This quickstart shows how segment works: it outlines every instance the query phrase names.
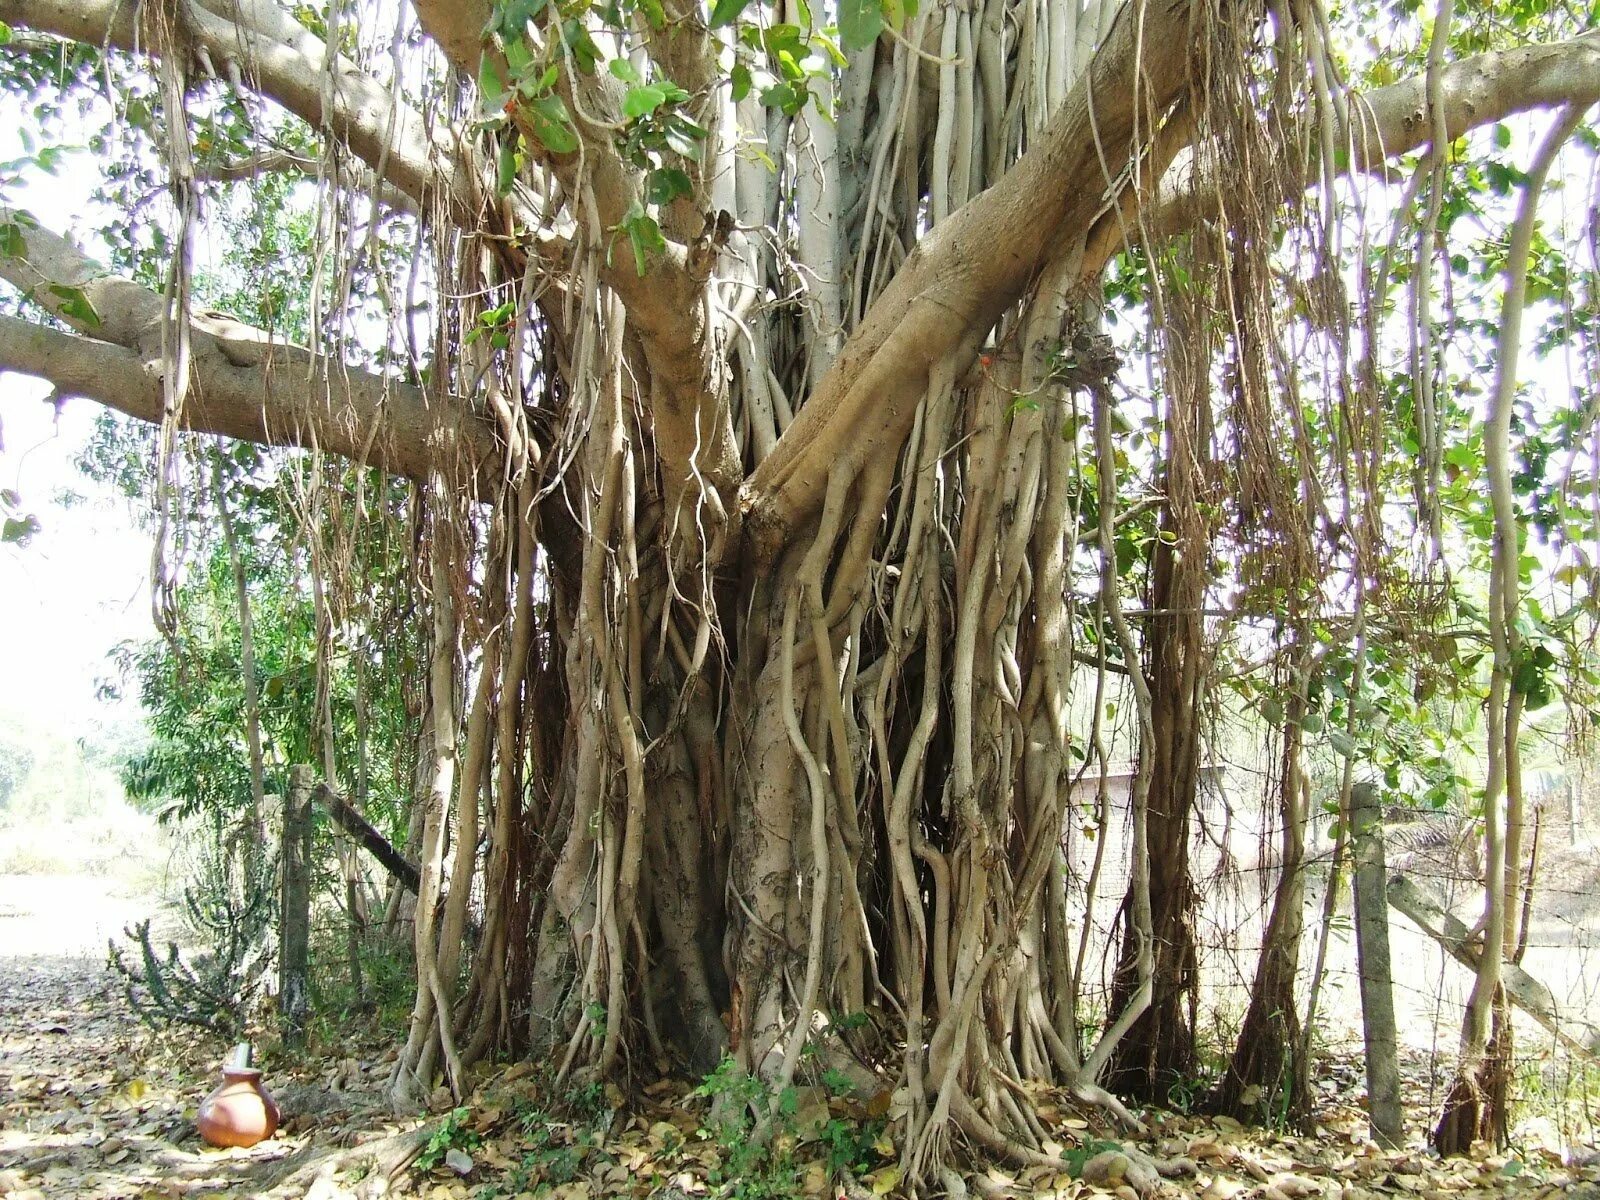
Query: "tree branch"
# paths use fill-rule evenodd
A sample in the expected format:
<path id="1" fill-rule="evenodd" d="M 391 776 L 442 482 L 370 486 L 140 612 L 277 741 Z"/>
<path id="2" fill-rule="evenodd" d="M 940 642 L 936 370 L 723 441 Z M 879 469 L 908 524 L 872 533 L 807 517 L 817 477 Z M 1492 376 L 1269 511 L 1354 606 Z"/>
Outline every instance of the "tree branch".
<path id="1" fill-rule="evenodd" d="M 1473 129 L 1517 113 L 1569 104 L 1582 107 L 1600 101 L 1600 32 L 1565 41 L 1483 54 L 1445 66 L 1440 78 L 1440 97 L 1447 136 L 1452 140 Z M 1431 125 L 1427 116 L 1425 76 L 1419 75 L 1355 97 L 1349 108 L 1363 118 L 1353 137 L 1358 170 L 1381 170 L 1391 157 L 1418 149 L 1431 143 Z"/>
<path id="2" fill-rule="evenodd" d="M 619 296 L 650 373 L 640 398 L 650 414 L 656 452 L 670 506 L 681 518 L 702 499 L 696 481 L 706 482 L 728 516 L 743 469 L 733 433 L 705 291 L 715 248 L 696 229 L 697 239 L 687 245 L 671 242 L 641 276 L 630 253 L 622 247 L 601 257 L 600 279 Z M 551 167 L 581 228 L 587 215 L 606 238 L 621 236 L 613 231 L 642 194 L 643 178 L 616 150 L 613 125 L 620 123 L 621 92 L 609 75 L 581 76 L 569 64 L 556 86 L 572 113 L 574 126 L 582 142 L 582 151 L 563 155 L 546 152 L 536 132 L 515 111 L 528 152 Z M 490 11 L 483 0 L 414 0 L 421 27 L 459 69 L 476 74 L 484 47 L 481 35 Z M 719 528 L 726 517 L 715 513 L 700 513 L 700 523 Z M 671 44 L 694 45 L 695 33 L 690 29 Z M 593 214 L 579 215 L 579 204 L 593 204 Z"/>
<path id="3" fill-rule="evenodd" d="M 1446 135 L 1452 140 L 1483 126 L 1522 112 L 1571 104 L 1587 107 L 1600 101 L 1600 33 L 1591 33 L 1565 41 L 1486 53 L 1449 64 L 1440 74 L 1440 99 Z M 1355 131 L 1336 130 L 1334 144 L 1354 148 L 1353 160 L 1342 172 L 1387 173 L 1391 159 L 1432 144 L 1432 124 L 1428 114 L 1426 74 L 1418 75 L 1350 98 L 1348 109 L 1358 122 Z M 1208 172 L 1164 185 L 1148 226 L 1165 237 L 1217 216 L 1219 196 L 1229 189 Z"/>
<path id="4" fill-rule="evenodd" d="M 470 177 L 454 147 L 428 134 L 423 118 L 342 55 L 329 58 L 326 45 L 282 11 L 259 0 L 209 0 L 213 8 L 186 5 L 187 33 L 195 46 L 218 60 L 236 60 L 253 86 L 319 131 L 328 131 L 391 184 L 422 206 L 442 201 L 454 219 L 466 225 L 473 207 Z M 128 52 L 150 53 L 151 47 L 139 38 L 134 17 L 138 7 L 127 0 L 0 0 L 0 20 L 13 26 Z"/>
<path id="5" fill-rule="evenodd" d="M 485 467 L 499 459 L 492 431 L 457 398 L 433 399 L 415 386 L 355 369 L 219 314 L 196 314 L 191 325 L 193 382 L 182 416 L 183 427 L 269 445 L 314 447 L 420 481 L 441 463 L 452 463 L 481 489 Z M 85 396 L 146 421 L 162 420 L 162 297 L 131 281 L 110 274 L 66 241 L 13 210 L 0 209 L 0 222 L 17 229 L 26 247 L 21 257 L 0 258 L 0 276 L 83 337 L 11 317 L 0 318 L 0 367 L 46 379 L 65 392 Z"/>
<path id="6" fill-rule="evenodd" d="M 341 796 L 325 784 L 319 783 L 313 788 L 313 800 L 322 806 L 332 820 L 350 837 L 376 859 L 393 878 L 414 895 L 419 893 L 420 871 L 376 829 Z"/>
<path id="7" fill-rule="evenodd" d="M 235 159 L 215 162 L 196 162 L 194 175 L 197 180 L 224 183 L 250 182 L 264 175 L 276 174 L 301 176 L 313 180 L 317 177 L 321 164 L 319 160 L 276 147 Z M 391 185 L 376 180 L 370 169 L 358 168 L 357 185 L 389 208 L 415 215 L 418 211 L 415 199 Z"/>
<path id="8" fill-rule="evenodd" d="M 424 31 L 439 47 L 451 64 L 469 77 L 476 77 L 483 48 L 483 33 L 491 14 L 491 5 L 485 0 L 416 0 L 413 6 Z"/>
<path id="9" fill-rule="evenodd" d="M 954 213 L 925 236 L 858 326 L 811 398 L 747 482 L 740 501 L 759 557 L 770 557 L 790 533 L 820 508 L 832 470 L 859 471 L 871 458 L 898 453 L 935 370 L 963 374 L 988 328 L 1023 294 L 1043 260 L 1086 236 L 1097 213 L 1120 188 L 1120 177 L 1184 89 L 1191 38 L 1189 5 L 1183 0 L 1157 0 L 1125 7 L 1094 60 L 1038 140 L 1001 180 Z"/>

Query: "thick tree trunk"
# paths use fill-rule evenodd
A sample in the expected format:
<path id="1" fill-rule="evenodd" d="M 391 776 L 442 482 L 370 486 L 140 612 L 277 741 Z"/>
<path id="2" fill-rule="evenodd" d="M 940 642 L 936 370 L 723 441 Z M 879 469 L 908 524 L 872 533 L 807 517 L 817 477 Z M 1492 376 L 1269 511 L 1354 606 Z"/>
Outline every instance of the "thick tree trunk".
<path id="1" fill-rule="evenodd" d="M 694 6 L 667 0 L 669 26 L 614 66 L 684 86 L 651 120 L 693 115 L 707 134 L 701 157 L 618 143 L 628 91 L 616 71 L 572 71 L 544 8 L 528 28 L 483 34 L 503 4 L 414 0 L 417 20 L 462 77 L 552 51 L 552 94 L 460 95 L 460 111 L 423 114 L 395 94 L 448 85 L 438 60 L 371 74 L 267 0 L 185 8 L 188 39 L 323 137 L 338 199 L 349 154 L 410 202 L 436 294 L 396 303 L 390 335 L 407 353 L 368 372 L 231 321 L 195 316 L 189 379 L 169 375 L 167 298 L 94 268 L 64 240 L 9 219 L 0 272 L 77 334 L 0 318 L 0 359 L 147 418 L 276 445 L 313 445 L 426 483 L 428 519 L 416 545 L 433 644 L 413 683 L 428 694 L 415 815 L 417 996 L 393 1091 L 412 1102 L 497 1047 L 533 1052 L 559 1075 L 618 1075 L 654 1058 L 704 1070 L 724 1052 L 774 1086 L 834 1062 L 904 1101 L 903 1161 L 911 1176 L 930 1174 L 957 1131 L 1009 1158 L 1062 1170 L 1027 1096 L 1052 1083 L 1120 1112 L 1097 1085 L 1111 1054 L 1125 1089 L 1155 1099 L 1193 1068 L 1194 890 L 1187 861 L 1209 653 L 1204 619 L 1214 504 L 1196 476 L 1216 433 L 1203 408 L 1214 370 L 1204 354 L 1176 384 L 1143 645 L 1121 611 L 1116 544 L 1130 476 L 1112 431 L 1114 356 L 1086 372 L 1071 308 L 1093 295 L 1114 249 L 1154 237 L 1141 213 L 1185 145 L 1259 136 L 1233 194 L 1279 196 L 1247 164 L 1301 158 L 1264 143 L 1314 91 L 1302 60 L 1330 63 L 1321 36 L 1282 22 L 1274 55 L 1280 111 L 1258 121 L 1260 8 L 1218 12 L 1186 3 L 933 5 L 816 87 L 838 99 L 836 122 L 721 98 L 722 44 Z M 1062 864 L 1079 573 L 1091 572 L 1141 710 L 1132 894 L 1112 1025 L 1086 1054 L 1078 1022 Z M 1191 313 L 1188 335 L 1249 340 L 1224 438 L 1281 396 L 1267 377 L 1274 283 L 1260 278 L 1258 308 Z M 6 22 L 127 49 L 145 45 L 125 5 L 0 0 Z M 1380 142 L 1415 150 L 1414 91 L 1398 85 L 1360 103 L 1315 99 L 1374 121 Z M 1525 83 L 1576 70 L 1563 95 L 1591 86 L 1592 42 L 1516 62 Z M 532 118 L 565 103 L 579 153 L 555 152 Z M 1269 436 L 1237 450 L 1256 483 L 1286 473 Z M 350 268 L 381 275 L 395 248 L 376 222 Z M 500 128 L 457 139 L 443 127 L 486 99 Z M 1512 109 L 1466 73 L 1451 111 Z M 659 204 L 655 156 L 680 166 L 693 194 Z M 1095 402 L 1093 451 L 1080 439 L 1076 389 Z M 1234 248 L 1264 252 L 1273 231 L 1250 229 Z M 480 880 L 485 911 L 476 947 L 468 915 Z M 176 378 L 191 395 L 181 414 L 162 408 Z M 515 177 L 491 197 L 496 151 Z M 1288 894 L 1274 942 L 1293 942 Z M 1092 503 L 1097 541 L 1076 528 Z"/>
<path id="2" fill-rule="evenodd" d="M 1177 566 L 1164 541 L 1157 551 L 1157 579 L 1147 640 L 1155 741 L 1139 751 L 1153 759 L 1149 805 L 1150 904 L 1153 927 L 1153 988 L 1149 1007 L 1127 1033 L 1106 1080 L 1115 1092 L 1153 1103 L 1166 1102 L 1171 1088 L 1192 1076 L 1195 1068 L 1194 1013 L 1197 1002 L 1198 968 L 1192 921 L 1197 895 L 1189 870 L 1190 817 L 1199 789 L 1198 710 L 1203 623 L 1199 616 L 1202 557 L 1192 566 Z M 1125 939 L 1110 1011 L 1120 1011 L 1136 988 L 1130 937 Z"/>

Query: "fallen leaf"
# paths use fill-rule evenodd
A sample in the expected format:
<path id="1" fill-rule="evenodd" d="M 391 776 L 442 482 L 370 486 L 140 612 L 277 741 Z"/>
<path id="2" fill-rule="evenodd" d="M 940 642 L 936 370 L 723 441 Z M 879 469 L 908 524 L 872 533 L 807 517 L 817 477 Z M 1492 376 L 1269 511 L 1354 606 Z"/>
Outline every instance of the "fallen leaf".
<path id="1" fill-rule="evenodd" d="M 888 1195 L 899 1183 L 902 1176 L 902 1169 L 897 1165 L 892 1165 L 870 1173 L 866 1178 L 873 1194 L 879 1196 Z"/>

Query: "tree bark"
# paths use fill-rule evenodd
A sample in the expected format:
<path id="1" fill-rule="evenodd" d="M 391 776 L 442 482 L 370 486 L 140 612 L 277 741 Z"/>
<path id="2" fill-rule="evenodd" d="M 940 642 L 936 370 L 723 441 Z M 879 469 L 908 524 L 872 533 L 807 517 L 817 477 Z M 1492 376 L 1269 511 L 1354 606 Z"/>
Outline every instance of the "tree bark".
<path id="1" fill-rule="evenodd" d="M 1185 394 L 1157 542 L 1144 648 L 1120 604 L 1116 549 L 1130 473 L 1119 475 L 1111 365 L 1092 383 L 1097 487 L 1086 486 L 1063 313 L 1099 287 L 1098 273 L 1165 167 L 1192 137 L 1257 114 L 1206 95 L 1219 41 L 1250 42 L 1264 10 L 1216 11 L 1177 0 L 1085 9 L 944 5 L 860 57 L 840 79 L 837 126 L 725 101 L 717 56 L 727 47 L 696 5 L 667 0 L 669 27 L 641 40 L 633 69 L 680 81 L 709 136 L 705 161 L 683 163 L 693 200 L 647 206 L 648 165 L 618 149 L 624 87 L 605 70 L 588 76 L 552 47 L 574 27 L 538 16 L 529 44 L 560 59 L 550 94 L 570 107 L 581 153 L 542 149 L 521 91 L 469 138 L 446 129 L 480 101 L 463 79 L 506 44 L 484 36 L 492 5 L 419 0 L 416 15 L 463 77 L 412 59 L 388 86 L 347 60 L 288 13 L 263 0 L 199 0 L 192 42 L 302 119 L 329 162 L 360 157 L 356 178 L 413 197 L 421 269 L 435 295 L 391 314 L 427 384 L 358 371 L 218 317 L 197 316 L 186 412 L 162 411 L 166 298 L 99 270 L 31 225 L 1 271 L 78 336 L 0 319 L 0 358 L 146 417 L 281 445 L 311 445 L 428 482 L 414 555 L 433 644 L 405 668 L 429 694 L 416 790 L 417 996 L 393 1094 L 412 1103 L 496 1048 L 535 1052 L 565 1077 L 598 1077 L 674 1053 L 701 1070 L 724 1052 L 780 1087 L 816 1062 L 886 1061 L 898 1044 L 907 1175 L 929 1177 L 957 1134 L 1028 1164 L 1062 1169 L 1028 1095 L 1054 1083 L 1126 1117 L 1096 1082 L 1122 1036 L 1150 1095 L 1192 1068 L 1194 950 L 1187 855 L 1209 661 L 1204 620 L 1209 543 L 1189 465 L 1213 435 Z M 1101 610 L 1140 698 L 1141 752 L 1121 1009 L 1088 1056 L 1062 951 L 1070 939 L 1059 845 L 1066 804 L 1081 537 L 1075 525 L 1098 502 Z M 137 50 L 133 21 L 107 1 L 0 0 L 0 19 Z M 666 245 L 638 270 L 617 233 L 636 205 L 656 208 Z M 396 248 L 379 227 L 358 252 L 331 234 L 323 248 L 355 279 Z M 879 1043 L 866 1049 L 820 1015 L 864 1015 Z M 500 196 L 479 146 L 510 152 L 510 192 Z M 464 936 L 475 879 L 484 881 L 484 941 Z M 1285 85 L 1309 89 L 1286 25 Z M 424 119 L 396 93 L 451 97 Z M 794 173 L 812 153 L 831 161 L 802 188 Z M 471 498 L 494 503 L 489 537 Z M 81 291 L 95 319 L 51 288 Z M 1262 476 L 1287 466 L 1264 445 Z"/>
<path id="2" fill-rule="evenodd" d="M 281 879 L 280 899 L 278 1007 L 286 1044 L 297 1046 L 303 1044 L 309 1007 L 310 857 L 311 848 L 313 775 L 309 767 L 299 763 L 291 768 L 289 787 L 283 803 L 280 847 Z"/>
<path id="3" fill-rule="evenodd" d="M 386 872 L 414 896 L 418 893 L 420 877 L 419 869 L 407 859 L 342 797 L 325 784 L 318 783 L 313 790 L 313 797 L 339 827 L 357 842 L 382 865 Z"/>
<path id="4" fill-rule="evenodd" d="M 1167 385 L 1171 392 L 1166 411 L 1163 498 L 1150 569 L 1149 610 L 1142 647 L 1150 693 L 1149 737 L 1141 737 L 1140 758 L 1147 759 L 1150 783 L 1148 810 L 1149 897 L 1153 938 L 1152 990 L 1149 1006 L 1129 1030 L 1115 1054 L 1106 1082 L 1117 1092 L 1151 1102 L 1167 1103 L 1172 1089 L 1194 1076 L 1196 1059 L 1194 1018 L 1198 999 L 1199 967 L 1192 923 L 1198 897 L 1190 872 L 1190 819 L 1199 794 L 1204 700 L 1210 669 L 1204 612 L 1211 557 L 1211 522 L 1200 509 L 1210 451 L 1209 380 L 1203 364 L 1210 364 L 1210 342 L 1195 314 L 1169 310 Z M 1110 1010 L 1120 1011 L 1138 987 L 1133 938 L 1125 933 Z M 1185 260 L 1198 267 L 1204 250 Z"/>
<path id="5" fill-rule="evenodd" d="M 1374 784 L 1362 782 L 1352 788 L 1350 812 L 1358 967 L 1362 1005 L 1368 1097 L 1369 1124 L 1373 1138 L 1379 1145 L 1392 1148 L 1402 1145 L 1403 1131 L 1388 924 L 1387 882 L 1381 813 Z"/>
<path id="6" fill-rule="evenodd" d="M 372 375 L 278 340 L 271 334 L 217 314 L 196 314 L 190 332 L 192 381 L 180 420 L 183 427 L 266 445 L 315 445 L 332 454 L 421 481 L 440 463 L 476 488 L 480 469 L 498 453 L 491 426 L 465 411 L 455 398 L 432 396 L 400 380 Z M 157 423 L 163 419 L 162 296 L 111 273 L 24 212 L 0 206 L 0 223 L 16 229 L 24 247 L 20 257 L 0 256 L 0 277 L 31 296 L 41 307 L 76 330 L 78 337 L 13 317 L 0 316 L 0 364 L 47 379 L 70 393 L 87 396 L 136 418 Z M 68 303 L 79 294 L 93 310 L 91 319 Z"/>
<path id="7" fill-rule="evenodd" d="M 1296 999 L 1305 894 L 1305 835 L 1308 817 L 1309 782 L 1304 771 L 1302 748 L 1307 685 L 1303 654 L 1292 667 L 1289 699 L 1283 714 L 1281 763 L 1279 777 L 1279 812 L 1282 825 L 1280 871 L 1248 1007 L 1230 1063 L 1212 1101 L 1215 1107 L 1238 1119 L 1278 1126 L 1304 1118 L 1311 1111 L 1310 1068 L 1302 1049 L 1303 1031 Z"/>

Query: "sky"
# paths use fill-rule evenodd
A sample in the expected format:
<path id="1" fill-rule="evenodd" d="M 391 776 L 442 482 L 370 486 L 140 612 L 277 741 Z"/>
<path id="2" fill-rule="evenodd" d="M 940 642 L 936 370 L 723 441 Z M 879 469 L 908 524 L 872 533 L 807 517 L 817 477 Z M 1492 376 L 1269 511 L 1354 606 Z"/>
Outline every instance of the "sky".
<path id="1" fill-rule="evenodd" d="M 154 636 L 148 584 L 152 541 L 138 526 L 136 510 L 108 486 L 96 484 L 79 473 L 73 461 L 89 437 L 99 405 L 81 398 L 65 401 L 58 420 L 45 384 L 13 374 L 0 372 L 0 426 L 5 442 L 0 454 L 0 486 L 21 494 L 23 511 L 35 514 L 43 528 L 25 547 L 0 546 L 0 714 L 47 722 L 58 728 L 124 717 L 128 705 L 109 706 L 96 699 L 96 680 L 115 676 L 107 655 L 120 641 Z M 68 507 L 58 503 L 63 489 L 77 492 L 84 500 Z"/>
<path id="2" fill-rule="evenodd" d="M 20 492 L 22 511 L 36 516 L 43 528 L 26 546 L 0 545 L 0 718 L 45 724 L 74 739 L 100 723 L 133 721 L 139 712 L 135 700 L 112 704 L 96 699 L 97 680 L 115 677 L 108 655 L 123 640 L 154 637 L 148 582 L 152 537 L 139 527 L 137 511 L 110 486 L 97 484 L 81 474 L 73 462 L 87 442 L 101 405 L 79 398 L 65 400 L 58 414 L 47 385 L 29 377 L 0 371 L 0 488 Z M 28 171 L 21 186 L 1 198 L 42 216 L 53 230 L 71 233 L 94 254 L 85 199 L 97 180 L 97 166 L 86 153 L 67 155 L 58 176 Z M 0 162 L 25 154 L 20 124 L 6 123 L 0 130 Z M 62 493 L 77 493 L 82 501 L 64 507 Z M 75 227 L 64 227 L 58 215 L 73 214 Z"/>

